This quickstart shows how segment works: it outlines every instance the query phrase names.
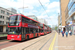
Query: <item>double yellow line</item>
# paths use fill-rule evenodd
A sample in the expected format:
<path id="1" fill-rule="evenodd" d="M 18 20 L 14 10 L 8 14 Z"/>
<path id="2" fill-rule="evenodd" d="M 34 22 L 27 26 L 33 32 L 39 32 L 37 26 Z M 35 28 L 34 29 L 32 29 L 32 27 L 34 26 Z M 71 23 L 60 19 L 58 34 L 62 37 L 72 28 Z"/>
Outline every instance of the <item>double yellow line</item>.
<path id="1" fill-rule="evenodd" d="M 55 41 L 57 33 L 56 32 L 53 40 L 54 41 L 52 41 L 50 46 L 49 49 L 49 50 L 53 50 L 53 48 Z"/>

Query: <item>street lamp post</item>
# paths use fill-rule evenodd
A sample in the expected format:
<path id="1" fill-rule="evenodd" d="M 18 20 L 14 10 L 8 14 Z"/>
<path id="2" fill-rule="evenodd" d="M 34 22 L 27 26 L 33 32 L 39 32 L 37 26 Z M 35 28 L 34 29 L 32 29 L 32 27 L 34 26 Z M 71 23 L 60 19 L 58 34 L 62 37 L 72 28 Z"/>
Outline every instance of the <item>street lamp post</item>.
<path id="1" fill-rule="evenodd" d="M 23 12 L 22 12 L 24 15 L 24 9 L 29 7 L 24 7 L 24 0 L 23 1 L 23 7 L 22 7 L 18 9 L 23 9 Z"/>

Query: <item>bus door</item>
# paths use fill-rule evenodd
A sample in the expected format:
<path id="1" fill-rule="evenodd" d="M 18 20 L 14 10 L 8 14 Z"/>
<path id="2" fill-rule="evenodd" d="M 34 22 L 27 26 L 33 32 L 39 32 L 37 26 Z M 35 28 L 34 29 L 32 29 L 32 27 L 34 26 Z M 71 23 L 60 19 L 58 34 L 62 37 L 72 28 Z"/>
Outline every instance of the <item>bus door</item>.
<path id="1" fill-rule="evenodd" d="M 36 31 L 34 28 L 33 31 L 34 36 L 35 38 Z"/>
<path id="2" fill-rule="evenodd" d="M 22 40 L 25 40 L 25 30 L 26 29 L 22 28 Z"/>

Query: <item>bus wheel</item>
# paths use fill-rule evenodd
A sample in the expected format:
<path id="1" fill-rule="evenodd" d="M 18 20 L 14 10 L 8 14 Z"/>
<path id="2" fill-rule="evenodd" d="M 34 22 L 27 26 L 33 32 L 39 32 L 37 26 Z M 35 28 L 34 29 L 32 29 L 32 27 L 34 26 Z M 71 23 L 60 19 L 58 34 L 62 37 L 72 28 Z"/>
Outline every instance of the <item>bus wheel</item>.
<path id="1" fill-rule="evenodd" d="M 38 33 L 37 36 L 38 38 Z"/>
<path id="2" fill-rule="evenodd" d="M 29 36 L 27 34 L 27 39 L 29 39 Z"/>

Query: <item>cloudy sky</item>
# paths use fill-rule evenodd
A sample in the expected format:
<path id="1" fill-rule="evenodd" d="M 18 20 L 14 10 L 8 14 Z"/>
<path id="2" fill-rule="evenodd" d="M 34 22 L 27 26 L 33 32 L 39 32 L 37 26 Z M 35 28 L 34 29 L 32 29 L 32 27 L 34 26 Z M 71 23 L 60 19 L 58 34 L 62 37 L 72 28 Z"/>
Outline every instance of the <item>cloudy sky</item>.
<path id="1" fill-rule="evenodd" d="M 23 0 L 0 0 L 0 7 L 9 8 L 12 7 L 12 8 L 15 8 L 18 11 L 18 13 L 22 13 L 27 16 L 27 15 L 35 15 L 36 17 L 45 19 L 48 22 L 48 25 L 57 25 L 58 24 L 58 13 L 60 13 L 60 3 L 59 3 L 59 0 L 40 0 L 41 3 L 42 3 L 42 5 L 44 6 L 45 10 L 43 8 L 39 2 L 39 0 L 24 0 L 24 7 L 29 7 L 24 9 L 24 13 L 23 13 L 23 9 L 19 9 L 20 8 L 23 7 Z M 46 12 L 48 13 L 46 14 Z M 46 11 L 45 11 L 46 10 Z M 48 14 L 48 15 L 47 15 Z"/>

